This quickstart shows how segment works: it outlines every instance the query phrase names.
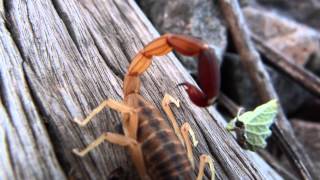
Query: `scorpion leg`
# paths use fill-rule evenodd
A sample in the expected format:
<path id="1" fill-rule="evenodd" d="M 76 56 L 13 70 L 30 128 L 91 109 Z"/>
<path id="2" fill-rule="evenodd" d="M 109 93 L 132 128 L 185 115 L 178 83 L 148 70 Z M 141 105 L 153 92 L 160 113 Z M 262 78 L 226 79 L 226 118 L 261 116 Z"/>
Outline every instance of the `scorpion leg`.
<path id="1" fill-rule="evenodd" d="M 79 156 L 83 157 L 84 156 L 89 152 L 99 145 L 105 141 L 122 146 L 128 147 L 133 161 L 136 166 L 140 176 L 144 179 L 149 179 L 148 175 L 147 175 L 145 166 L 144 162 L 140 143 L 138 143 L 135 139 L 128 137 L 124 135 L 113 133 L 108 132 L 104 133 L 84 149 L 80 151 L 77 149 L 73 149 L 73 152 Z"/>
<path id="2" fill-rule="evenodd" d="M 178 137 L 182 143 L 182 144 L 186 146 L 187 154 L 189 160 L 193 168 L 194 168 L 194 162 L 192 148 L 192 144 L 188 135 L 190 134 L 192 138 L 193 145 L 196 146 L 198 142 L 197 141 L 196 139 L 193 131 L 188 123 L 184 123 L 180 129 L 171 109 L 170 108 L 169 104 L 173 103 L 174 104 L 178 107 L 179 107 L 179 101 L 174 98 L 168 94 L 165 94 L 165 95 L 162 101 L 162 106 L 164 110 L 172 124 L 175 132 Z"/>
<path id="3" fill-rule="evenodd" d="M 198 142 L 195 137 L 195 135 L 189 124 L 190 123 L 184 123 L 181 127 L 181 132 L 184 139 L 186 145 L 187 155 L 190 162 L 193 168 L 194 168 L 194 158 L 192 148 L 192 144 L 197 147 Z M 192 139 L 192 143 L 191 142 L 189 137 L 189 133 L 191 135 Z"/>
<path id="4" fill-rule="evenodd" d="M 176 134 L 183 145 L 184 145 L 184 141 L 177 122 L 169 105 L 169 104 L 173 103 L 174 104 L 178 107 L 180 106 L 179 104 L 179 100 L 174 99 L 173 97 L 166 93 L 163 99 L 161 104 L 163 109 L 165 112 L 171 123 Z"/>
<path id="5" fill-rule="evenodd" d="M 120 102 L 114 101 L 116 100 L 109 99 L 102 102 L 102 103 L 93 110 L 89 114 L 84 120 L 80 120 L 79 118 L 75 118 L 74 121 L 75 122 L 80 126 L 84 126 L 90 122 L 93 117 L 105 108 L 107 107 L 111 107 L 110 108 L 123 113 L 127 113 L 132 114 L 136 113 L 134 108 L 128 106 Z"/>
<path id="6" fill-rule="evenodd" d="M 135 146 L 139 143 L 137 141 L 133 139 L 120 134 L 113 133 L 109 132 L 105 132 L 107 133 L 104 133 L 84 149 L 80 151 L 77 149 L 73 149 L 73 152 L 79 156 L 83 157 L 84 156 L 89 152 L 99 145 L 105 141 L 107 141 L 111 143 L 120 145 L 121 146 Z"/>
<path id="7" fill-rule="evenodd" d="M 194 167 L 194 162 L 191 143 L 189 136 L 188 135 L 188 132 L 192 138 L 192 142 L 194 146 L 197 146 L 198 142 L 195 137 L 195 135 L 192 129 L 189 124 L 190 123 L 184 123 L 181 128 L 181 131 L 183 136 L 186 143 L 187 153 L 187 155 L 191 163 L 192 167 Z M 199 170 L 197 178 L 197 180 L 202 180 L 204 175 L 204 169 L 206 162 L 207 164 L 208 162 L 211 173 L 211 180 L 214 180 L 215 178 L 215 170 L 212 158 L 209 155 L 203 154 L 200 157 L 200 161 Z"/>
<path id="8" fill-rule="evenodd" d="M 206 163 L 210 164 L 209 165 L 209 166 L 211 173 L 211 180 L 214 180 L 215 178 L 215 170 L 212 158 L 209 156 L 204 154 L 200 156 L 200 162 L 198 176 L 197 175 L 197 180 L 202 180 L 204 175 L 204 168 Z"/>
<path id="9" fill-rule="evenodd" d="M 80 156 L 83 156 L 100 144 L 105 141 L 115 144 L 128 147 L 132 158 L 135 165 L 136 166 L 140 176 L 144 179 L 149 179 L 148 175 L 147 175 L 143 157 L 141 148 L 140 144 L 136 140 L 138 125 L 138 117 L 137 110 L 117 101 L 113 100 L 106 100 L 91 112 L 86 119 L 82 121 L 78 119 L 75 119 L 75 122 L 82 126 L 83 126 L 90 122 L 91 119 L 105 107 L 109 107 L 120 112 L 124 113 L 123 124 L 124 135 L 113 133 L 107 132 L 105 133 L 95 140 L 88 146 L 84 150 L 80 151 L 76 149 L 73 150 L 74 153 Z"/>

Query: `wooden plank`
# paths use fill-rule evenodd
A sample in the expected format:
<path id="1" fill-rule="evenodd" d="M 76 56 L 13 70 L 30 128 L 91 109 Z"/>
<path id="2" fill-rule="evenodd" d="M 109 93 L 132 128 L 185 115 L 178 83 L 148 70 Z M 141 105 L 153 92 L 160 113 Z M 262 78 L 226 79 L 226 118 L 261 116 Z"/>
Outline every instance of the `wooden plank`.
<path id="1" fill-rule="evenodd" d="M 53 179 L 60 180 L 67 179 L 58 162 L 44 124 L 43 119 L 40 115 L 37 108 L 34 103 L 27 84 L 25 74 L 23 70 L 23 60 L 5 25 L 3 15 L 0 18 L 0 73 L 0 179 Z"/>
<path id="2" fill-rule="evenodd" d="M 87 145 L 105 131 L 116 132 L 116 127 L 120 122 L 120 116 L 117 112 L 106 110 L 99 114 L 88 126 L 81 128 L 72 122 L 73 118 L 86 115 L 103 100 L 109 98 L 121 100 L 122 96 L 122 80 L 131 58 L 147 43 L 159 35 L 153 27 L 133 1 L 101 1 L 77 1 L 73 0 L 67 1 L 58 0 L 54 1 L 40 1 L 34 0 L 28 1 L 14 0 L 5 5 L 11 33 L 22 55 L 24 72 L 28 82 L 26 86 L 31 91 L 33 99 L 43 118 L 47 120 L 47 125 L 57 155 L 64 170 L 69 177 L 80 179 L 107 179 L 109 173 L 120 166 L 127 171 L 129 179 L 134 179 L 137 175 L 133 168 L 132 162 L 123 148 L 105 143 L 90 153 L 84 158 L 80 158 L 71 153 L 72 148 L 81 148 Z M 151 67 L 142 77 L 142 95 L 151 101 L 159 110 L 162 97 L 167 92 L 178 98 L 182 101 L 181 108 L 173 110 L 180 123 L 188 121 L 196 132 L 200 145 L 195 149 L 196 163 L 201 153 L 211 153 L 215 161 L 218 179 L 237 179 L 239 176 L 246 179 L 266 179 L 265 175 L 272 174 L 273 179 L 281 179 L 270 167 L 262 168 L 259 163 L 255 164 L 251 158 L 258 159 L 256 155 L 251 156 L 241 150 L 232 136 L 226 132 L 221 124 L 222 118 L 213 107 L 208 110 L 198 108 L 191 104 L 185 92 L 181 89 L 173 88 L 179 83 L 185 81 L 194 82 L 173 54 L 156 59 Z"/>

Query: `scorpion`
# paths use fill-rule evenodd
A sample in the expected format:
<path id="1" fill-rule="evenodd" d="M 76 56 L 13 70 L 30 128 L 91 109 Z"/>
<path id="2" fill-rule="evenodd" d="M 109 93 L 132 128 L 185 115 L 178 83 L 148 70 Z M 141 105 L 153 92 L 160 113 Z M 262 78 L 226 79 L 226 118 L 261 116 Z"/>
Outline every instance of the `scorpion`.
<path id="1" fill-rule="evenodd" d="M 196 146 L 197 142 L 193 131 L 188 123 L 184 123 L 180 129 L 169 105 L 173 104 L 179 107 L 179 101 L 166 93 L 161 104 L 163 109 L 173 126 L 173 131 L 162 117 L 159 111 L 149 102 L 140 95 L 140 80 L 139 76 L 151 65 L 152 57 L 165 55 L 174 49 L 182 55 L 198 57 L 199 84 L 200 89 L 187 82 L 180 83 L 176 86 L 183 86 L 192 102 L 196 105 L 202 107 L 208 106 L 214 102 L 219 90 L 220 79 L 219 74 L 219 69 L 214 50 L 205 43 L 196 38 L 184 35 L 166 34 L 154 40 L 145 46 L 133 59 L 125 76 L 123 89 L 124 97 L 123 102 L 119 102 L 112 99 L 105 100 L 99 105 L 84 119 L 75 118 L 74 120 L 78 125 L 83 126 L 89 123 L 94 116 L 105 108 L 109 108 L 122 113 L 122 124 L 123 134 L 119 134 L 111 132 L 105 132 L 85 148 L 83 150 L 73 149 L 74 153 L 82 157 L 104 141 L 122 146 L 127 147 L 129 153 L 141 179 L 192 179 L 192 175 L 194 167 L 192 145 Z M 197 178 L 199 180 L 203 178 L 205 165 L 209 164 L 211 175 L 211 179 L 215 179 L 215 172 L 212 158 L 208 155 L 202 154 L 200 158 L 199 168 Z"/>

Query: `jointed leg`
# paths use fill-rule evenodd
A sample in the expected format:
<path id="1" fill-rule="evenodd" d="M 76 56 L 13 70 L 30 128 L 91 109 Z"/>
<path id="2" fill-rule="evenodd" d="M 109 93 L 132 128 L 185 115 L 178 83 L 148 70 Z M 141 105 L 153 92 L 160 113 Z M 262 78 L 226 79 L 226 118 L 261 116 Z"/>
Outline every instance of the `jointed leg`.
<path id="1" fill-rule="evenodd" d="M 192 129 L 189 124 L 190 123 L 184 123 L 181 128 L 181 133 L 180 131 L 176 120 L 171 109 L 170 110 L 169 104 L 172 103 L 179 107 L 179 101 L 175 99 L 171 96 L 167 94 L 166 93 L 162 101 L 162 106 L 164 110 L 172 124 L 175 132 L 182 143 L 186 145 L 187 153 L 188 158 L 191 163 L 192 167 L 194 167 L 194 162 L 192 148 L 192 144 L 197 147 L 198 142 L 195 137 L 195 135 Z M 211 180 L 215 180 L 215 170 L 212 158 L 210 156 L 206 155 L 201 155 L 200 158 L 200 163 L 199 172 L 197 178 L 197 180 L 201 180 L 203 178 L 204 174 L 204 168 L 206 163 L 208 163 L 210 168 L 211 174 Z M 192 143 L 189 137 L 189 133 L 192 139 Z"/>
<path id="2" fill-rule="evenodd" d="M 105 141 L 107 141 L 111 143 L 121 145 L 119 146 L 124 146 L 128 147 L 134 163 L 138 171 L 140 176 L 144 179 L 148 179 L 148 175 L 147 175 L 145 167 L 142 153 L 140 145 L 136 140 L 126 136 L 119 134 L 107 132 L 108 133 L 105 133 L 95 140 L 88 146 L 84 149 L 80 151 L 77 149 L 73 149 L 73 152 L 79 156 L 83 157 L 84 156 L 89 152 L 100 144 Z"/>
<path id="3" fill-rule="evenodd" d="M 198 176 L 197 175 L 197 180 L 202 180 L 202 179 L 204 175 L 204 168 L 206 163 L 210 164 L 209 165 L 209 166 L 211 173 L 211 180 L 214 180 L 215 178 L 215 170 L 212 158 L 210 157 L 211 156 L 205 155 L 204 154 L 200 156 L 200 162 Z"/>
<path id="4" fill-rule="evenodd" d="M 96 108 L 82 121 L 78 119 L 75 119 L 75 122 L 81 126 L 85 126 L 88 122 L 89 123 L 91 119 L 105 107 L 109 107 L 124 114 L 123 123 L 123 127 L 125 135 L 107 132 L 102 135 L 94 141 L 82 151 L 75 149 L 73 151 L 76 155 L 83 156 L 85 155 L 100 144 L 105 141 L 115 144 L 128 147 L 133 160 L 136 167 L 142 179 L 149 179 L 145 168 L 144 161 L 140 145 L 136 140 L 138 124 L 138 114 L 136 110 L 122 103 L 118 102 L 114 100 L 105 100 Z"/>
<path id="5" fill-rule="evenodd" d="M 180 141 L 184 144 L 184 140 L 183 139 L 177 122 L 169 105 L 169 104 L 173 103 L 174 104 L 178 107 L 180 107 L 179 102 L 179 101 L 175 99 L 171 96 L 169 94 L 165 94 L 165 95 L 162 101 L 162 107 L 165 112 L 167 115 L 169 119 L 172 124 L 174 130 Z"/>
<path id="6" fill-rule="evenodd" d="M 195 137 L 194 133 L 189 124 L 190 123 L 184 123 L 181 128 L 181 131 L 184 141 L 186 145 L 187 154 L 188 158 L 191 163 L 191 164 L 194 169 L 194 161 L 193 156 L 192 145 L 197 146 L 198 142 Z M 192 139 L 192 143 L 191 142 L 189 137 L 189 133 L 191 135 Z"/>
<path id="7" fill-rule="evenodd" d="M 80 126 L 84 126 L 89 123 L 92 118 L 106 107 L 110 107 L 110 108 L 123 113 L 127 113 L 131 114 L 135 113 L 135 110 L 132 108 L 124 104 L 111 99 L 104 101 L 89 114 L 84 120 L 79 120 L 81 119 L 75 118 L 74 121 Z"/>
<path id="8" fill-rule="evenodd" d="M 79 156 L 83 157 L 84 156 L 89 152 L 99 145 L 105 141 L 107 141 L 111 143 L 116 144 L 123 146 L 127 146 L 135 144 L 137 144 L 137 141 L 133 139 L 127 137 L 120 134 L 119 134 L 107 132 L 103 134 L 95 140 L 89 145 L 84 149 L 80 151 L 77 149 L 73 149 L 73 152 Z"/>
<path id="9" fill-rule="evenodd" d="M 140 176 L 142 180 L 148 180 L 150 179 L 146 172 L 147 172 L 146 169 L 144 162 L 143 155 L 141 148 L 141 144 L 139 143 L 137 144 L 132 145 L 134 146 L 129 146 L 129 149 L 131 156 L 133 162 L 138 171 L 139 175 Z"/>
<path id="10" fill-rule="evenodd" d="M 197 146 L 198 142 L 195 137 L 195 135 L 192 129 L 188 123 L 184 123 L 182 127 L 181 128 L 182 135 L 185 141 L 187 150 L 187 155 L 191 163 L 192 167 L 194 167 L 194 162 L 192 148 L 190 139 L 188 135 L 190 134 L 191 138 L 192 138 L 192 142 L 194 146 Z M 197 180 L 202 180 L 204 173 L 204 168 L 206 163 L 208 163 L 210 168 L 211 174 L 211 180 L 214 180 L 215 178 L 215 170 L 212 158 L 210 156 L 202 154 L 200 157 L 199 174 L 198 172 Z"/>
<path id="11" fill-rule="evenodd" d="M 194 163 L 192 149 L 191 140 L 190 142 L 189 134 L 191 135 L 194 146 L 196 146 L 198 142 L 197 141 L 195 137 L 194 133 L 188 123 L 184 123 L 180 130 L 179 127 L 171 109 L 170 110 L 169 104 L 172 103 L 179 107 L 179 101 L 175 99 L 171 96 L 167 94 L 166 93 L 162 101 L 162 106 L 164 110 L 172 124 L 175 132 L 182 143 L 184 145 L 186 145 L 187 153 L 188 158 L 192 166 L 193 167 L 194 167 Z"/>
<path id="12" fill-rule="evenodd" d="M 123 122 L 122 124 L 125 136 L 132 138 L 136 140 L 137 138 L 138 121 L 138 113 L 136 112 L 129 114 L 124 114 L 123 118 Z"/>

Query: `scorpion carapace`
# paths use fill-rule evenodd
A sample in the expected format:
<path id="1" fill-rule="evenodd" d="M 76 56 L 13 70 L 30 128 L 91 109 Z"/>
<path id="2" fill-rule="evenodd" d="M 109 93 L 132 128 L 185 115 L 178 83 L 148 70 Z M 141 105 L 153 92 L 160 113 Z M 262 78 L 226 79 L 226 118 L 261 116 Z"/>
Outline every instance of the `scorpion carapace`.
<path id="1" fill-rule="evenodd" d="M 192 149 L 192 144 L 196 145 L 196 140 L 193 132 L 189 124 L 185 122 L 180 129 L 176 120 L 168 104 L 174 104 L 179 108 L 179 101 L 166 93 L 162 101 L 162 106 L 169 119 L 172 124 L 174 132 L 162 117 L 160 112 L 149 102 L 140 95 L 140 80 L 139 76 L 148 68 L 151 63 L 153 56 L 158 56 L 163 55 L 174 49 L 183 54 L 192 56 L 197 55 L 201 61 L 205 61 L 204 64 L 199 63 L 199 70 L 207 71 L 210 81 L 218 79 L 219 72 L 211 73 L 210 68 L 218 68 L 216 62 L 211 62 L 214 58 L 210 57 L 214 54 L 207 45 L 196 39 L 186 36 L 167 34 L 151 42 L 141 51 L 137 54 L 130 65 L 127 73 L 124 79 L 124 101 L 120 102 L 110 99 L 104 101 L 97 107 L 83 120 L 75 119 L 75 122 L 82 126 L 86 125 L 93 117 L 103 109 L 107 107 L 123 113 L 122 121 L 123 135 L 109 132 L 103 134 L 82 151 L 75 149 L 73 152 L 80 156 L 83 156 L 100 144 L 105 141 L 127 147 L 132 159 L 141 179 L 192 179 L 194 165 Z M 200 83 L 201 90 L 200 90 L 188 83 L 184 83 L 188 93 L 193 102 L 200 106 L 208 105 L 217 94 L 218 85 L 214 85 L 207 80 L 201 80 Z M 214 180 L 214 168 L 211 157 L 207 155 L 201 155 L 200 158 L 199 172 L 197 178 L 199 180 L 204 176 L 204 166 L 208 162 L 212 174 L 211 176 Z M 199 75 L 204 76 L 204 72 L 199 72 Z M 192 138 L 192 142 L 189 137 L 189 133 Z"/>

